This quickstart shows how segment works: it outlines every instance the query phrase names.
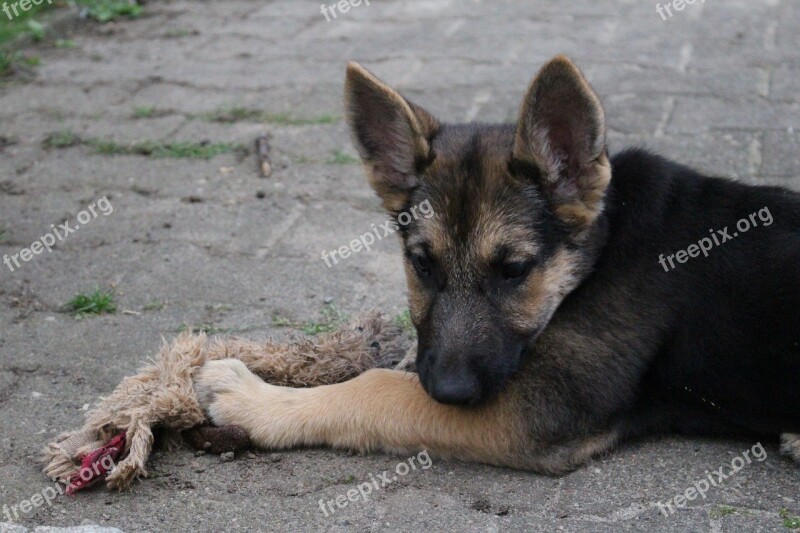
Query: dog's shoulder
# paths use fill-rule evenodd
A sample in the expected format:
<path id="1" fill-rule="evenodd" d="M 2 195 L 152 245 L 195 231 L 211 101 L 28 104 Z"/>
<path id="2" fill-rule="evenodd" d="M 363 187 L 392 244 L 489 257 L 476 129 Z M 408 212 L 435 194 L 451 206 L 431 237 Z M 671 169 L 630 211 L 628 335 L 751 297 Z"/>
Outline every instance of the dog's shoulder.
<path id="1" fill-rule="evenodd" d="M 800 227 L 800 194 L 785 187 L 740 181 L 725 177 L 707 175 L 686 165 L 674 161 L 643 148 L 636 147 L 623 150 L 612 157 L 612 179 L 609 194 L 610 211 L 626 218 L 632 216 L 640 223 L 648 221 L 663 227 L 676 222 L 676 218 L 697 219 L 698 213 L 704 213 L 707 223 L 719 223 L 724 225 L 736 220 L 746 211 L 768 206 L 775 211 L 784 213 L 784 222 L 791 227 Z"/>

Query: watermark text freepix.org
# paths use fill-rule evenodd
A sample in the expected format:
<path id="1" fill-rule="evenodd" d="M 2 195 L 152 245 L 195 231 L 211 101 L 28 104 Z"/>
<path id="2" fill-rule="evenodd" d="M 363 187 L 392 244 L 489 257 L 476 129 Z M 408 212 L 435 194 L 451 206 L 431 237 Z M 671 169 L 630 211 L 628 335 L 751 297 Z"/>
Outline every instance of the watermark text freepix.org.
<path id="1" fill-rule="evenodd" d="M 8 2 L 3 2 L 2 7 L 3 12 L 5 13 L 9 20 L 13 20 L 14 17 L 18 17 L 20 14 L 19 8 L 22 12 L 26 12 L 30 10 L 32 6 L 37 5 L 35 6 L 41 5 L 46 2 L 48 4 L 52 6 L 53 0 L 19 0 L 19 1 L 8 4 Z M 13 10 L 13 16 L 11 15 Z"/>
<path id="2" fill-rule="evenodd" d="M 407 475 L 411 471 L 416 471 L 418 466 L 423 470 L 429 469 L 432 465 L 432 459 L 426 449 L 416 455 L 408 458 L 396 465 L 393 476 L 389 471 L 384 471 L 376 477 L 369 473 L 370 480 L 362 482 L 355 488 L 348 490 L 346 494 L 341 494 L 330 500 L 319 499 L 319 508 L 326 517 L 330 516 L 338 509 L 344 508 L 351 502 L 355 502 L 359 500 L 367 501 L 373 490 L 377 491 L 396 481 L 400 477 Z"/>
<path id="3" fill-rule="evenodd" d="M 340 0 L 327 7 L 324 3 L 321 6 L 321 12 L 325 17 L 327 22 L 337 18 L 337 9 L 342 14 L 347 13 L 351 7 L 357 7 L 362 4 L 362 0 Z M 369 0 L 363 0 L 363 3 L 368 6 L 371 5 Z"/>
<path id="4" fill-rule="evenodd" d="M 79 229 L 81 225 L 85 225 L 98 216 L 98 211 L 94 208 L 98 208 L 103 215 L 107 216 L 113 212 L 113 207 L 105 195 L 96 202 L 89 205 L 86 210 L 80 211 L 76 217 L 78 224 L 71 226 L 68 220 L 56 227 L 54 223 L 50 225 L 52 231 L 47 233 L 31 244 L 29 248 L 24 248 L 18 252 L 9 256 L 8 254 L 3 254 L 3 263 L 13 272 L 21 266 L 20 260 L 24 262 L 30 261 L 34 255 L 41 254 L 45 249 L 49 254 L 56 242 L 64 240 L 65 237 Z"/>
<path id="5" fill-rule="evenodd" d="M 36 509 L 44 505 L 51 506 L 57 496 L 69 492 L 70 488 L 75 488 L 71 483 L 56 482 L 51 486 L 47 486 L 39 492 L 27 499 L 10 506 L 5 503 L 2 507 L 2 513 L 9 522 L 17 521 L 20 517 L 20 511 L 25 515 L 31 513 Z M 101 474 L 100 466 L 106 472 L 110 472 L 116 466 L 112 457 L 106 455 L 101 458 L 99 462 L 95 464 L 91 467 L 87 466 L 80 469 L 78 475 L 81 481 L 86 482 Z"/>
<path id="6" fill-rule="evenodd" d="M 743 218 L 738 221 L 736 225 L 737 230 L 731 234 L 727 226 L 721 230 L 708 229 L 711 236 L 700 239 L 696 244 L 689 245 L 686 250 L 680 250 L 674 254 L 665 255 L 660 253 L 658 261 L 666 272 L 676 268 L 673 259 L 680 263 L 686 263 L 688 259 L 698 257 L 701 253 L 708 258 L 708 253 L 715 245 L 718 246 L 734 238 L 747 231 L 752 227 L 754 228 L 758 226 L 758 219 L 762 222 L 765 227 L 771 225 L 774 220 L 767 206 L 757 212 L 750 214 L 748 218 Z"/>
<path id="7" fill-rule="evenodd" d="M 675 512 L 673 505 L 678 508 L 685 508 L 687 505 L 687 501 L 693 501 L 699 496 L 705 499 L 707 493 L 712 486 L 717 487 L 723 482 L 737 473 L 747 465 L 752 463 L 751 452 L 753 457 L 759 462 L 763 462 L 767 457 L 767 453 L 759 441 L 750 449 L 744 451 L 741 455 L 734 458 L 730 464 L 730 470 L 726 471 L 726 467 L 724 466 L 713 472 L 705 471 L 706 476 L 696 482 L 682 493 L 669 500 L 665 503 L 657 502 L 657 506 L 665 516 L 669 516 Z"/>
<path id="8" fill-rule="evenodd" d="M 427 219 L 431 218 L 435 214 L 429 200 L 426 199 L 419 204 L 410 208 L 408 212 L 402 212 L 396 217 L 398 221 L 389 220 L 379 225 L 372 223 L 372 231 L 362 235 L 357 239 L 353 239 L 348 245 L 344 245 L 335 250 L 328 252 L 323 250 L 321 257 L 329 268 L 334 264 L 338 264 L 337 253 L 342 260 L 364 249 L 371 250 L 371 246 L 377 241 L 391 234 L 398 230 L 400 226 L 405 226 L 418 219 L 420 214 Z"/>
<path id="9" fill-rule="evenodd" d="M 659 2 L 656 6 L 656 10 L 663 21 L 666 21 L 674 16 L 672 10 L 679 11 L 683 11 L 687 5 L 692 5 L 699 1 L 700 4 L 704 4 L 706 0 L 672 0 L 663 6 Z"/>

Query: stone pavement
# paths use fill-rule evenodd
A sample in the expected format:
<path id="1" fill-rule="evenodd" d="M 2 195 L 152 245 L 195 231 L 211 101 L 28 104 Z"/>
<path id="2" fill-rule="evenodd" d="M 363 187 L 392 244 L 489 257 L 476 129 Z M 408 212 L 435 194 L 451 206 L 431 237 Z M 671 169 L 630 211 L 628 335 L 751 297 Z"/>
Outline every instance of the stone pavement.
<path id="1" fill-rule="evenodd" d="M 180 328 L 198 326 L 256 337 L 287 332 L 272 317 L 307 323 L 318 321 L 327 303 L 351 315 L 374 306 L 396 315 L 406 307 L 398 244 L 389 239 L 328 269 L 320 252 L 337 248 L 385 219 L 353 158 L 340 103 L 345 62 L 354 58 L 445 120 L 513 121 L 524 88 L 541 63 L 558 52 L 573 56 L 605 99 L 612 149 L 641 143 L 714 174 L 800 188 L 800 11 L 795 0 L 711 0 L 686 6 L 663 21 L 653 1 L 605 0 L 578 2 L 429 0 L 410 2 L 372 0 L 326 22 L 318 1 L 147 2 L 147 3 L 142 18 L 99 26 L 87 22 L 70 28 L 73 49 L 40 45 L 30 50 L 42 57 L 35 79 L 0 86 L 0 254 L 16 253 L 105 195 L 114 207 L 14 271 L 0 265 L 0 505 L 16 505 L 50 486 L 39 470 L 38 452 L 58 431 L 79 426 L 88 403 L 111 389 Z M 667 518 L 657 508 L 756 443 L 675 438 L 632 445 L 560 479 L 434 458 L 433 468 L 412 472 L 388 487 L 327 517 L 318 505 L 397 465 L 402 458 L 318 450 L 240 454 L 232 463 L 186 451 L 156 455 L 151 477 L 123 495 L 95 490 L 38 507 L 15 521 L 23 527 L 96 525 L 129 531 L 316 530 L 341 531 L 785 531 L 800 510 L 800 469 L 779 456 L 774 442 L 764 443 L 768 459 L 751 464 Z M 268 180 L 257 176 L 254 154 L 234 151 L 208 159 L 155 157 L 161 152 L 198 151 L 215 143 L 251 146 L 257 134 L 270 133 L 274 173 Z M 98 287 L 115 290 L 118 313 L 77 319 L 64 311 L 65 301 Z M 133 143 L 149 143 L 144 155 L 122 153 Z"/>

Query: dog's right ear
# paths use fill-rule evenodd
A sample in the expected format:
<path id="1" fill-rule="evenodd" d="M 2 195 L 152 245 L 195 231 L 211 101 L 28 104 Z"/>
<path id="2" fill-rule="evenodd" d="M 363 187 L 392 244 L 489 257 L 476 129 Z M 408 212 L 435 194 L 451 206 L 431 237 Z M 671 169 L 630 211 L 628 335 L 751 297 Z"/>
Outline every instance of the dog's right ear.
<path id="1" fill-rule="evenodd" d="M 358 64 L 351 61 L 347 67 L 345 90 L 345 101 L 346 115 L 354 143 L 362 159 L 371 185 L 383 202 L 384 207 L 391 213 L 398 214 L 406 207 L 411 190 L 418 185 L 418 171 L 430 160 L 431 154 L 430 140 L 439 127 L 438 122 L 426 111 L 408 101 Z"/>
<path id="2" fill-rule="evenodd" d="M 558 56 L 545 64 L 531 83 L 522 104 L 517 128 L 513 155 L 514 159 L 539 167 L 544 173 L 543 185 L 558 218 L 579 231 L 588 228 L 596 220 L 603 208 L 605 193 L 611 179 L 611 167 L 606 152 L 604 111 L 599 99 L 575 64 L 564 56 Z"/>

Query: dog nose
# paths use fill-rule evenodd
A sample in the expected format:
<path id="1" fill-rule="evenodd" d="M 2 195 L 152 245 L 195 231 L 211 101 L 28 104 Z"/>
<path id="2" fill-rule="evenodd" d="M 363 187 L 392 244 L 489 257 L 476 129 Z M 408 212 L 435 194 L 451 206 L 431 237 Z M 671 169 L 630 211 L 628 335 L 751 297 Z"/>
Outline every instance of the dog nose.
<path id="1" fill-rule="evenodd" d="M 432 386 L 430 392 L 432 398 L 441 403 L 455 405 L 470 405 L 478 403 L 480 399 L 480 388 L 477 378 L 473 376 L 461 376 L 445 374 L 437 379 L 432 380 Z"/>

